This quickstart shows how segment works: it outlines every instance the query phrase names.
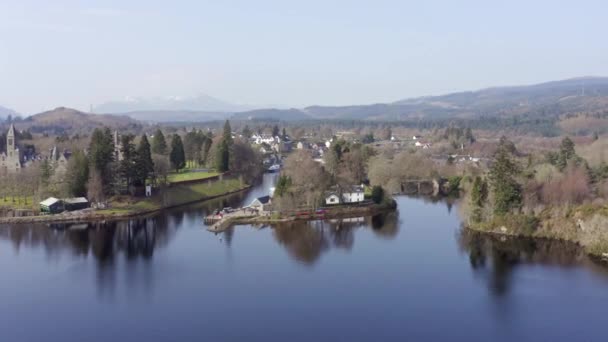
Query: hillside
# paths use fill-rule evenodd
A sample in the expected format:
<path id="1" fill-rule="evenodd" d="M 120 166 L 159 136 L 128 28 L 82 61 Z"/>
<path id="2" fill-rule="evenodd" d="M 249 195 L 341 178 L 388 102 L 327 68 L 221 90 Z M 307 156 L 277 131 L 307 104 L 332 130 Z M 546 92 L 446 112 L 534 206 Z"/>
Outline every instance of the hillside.
<path id="1" fill-rule="evenodd" d="M 392 103 L 348 106 L 312 106 L 301 109 L 280 110 L 276 109 L 265 109 L 236 113 L 232 118 L 243 120 L 266 119 L 290 121 L 313 120 L 344 120 L 395 121 L 419 127 L 431 127 L 437 124 L 445 124 L 454 121 L 476 128 L 501 129 L 514 129 L 522 133 L 539 133 L 545 135 L 555 135 L 561 132 L 569 133 L 588 134 L 592 132 L 608 132 L 608 78 L 596 77 L 585 77 L 526 86 L 498 87 L 466 92 L 461 92 L 438 96 L 431 96 L 401 100 Z"/>
<path id="2" fill-rule="evenodd" d="M 77 110 L 63 107 L 60 107 L 53 110 L 33 115 L 20 122 L 21 129 L 28 129 L 34 133 L 40 132 L 55 133 L 60 133 L 66 131 L 71 134 L 79 132 L 89 132 L 98 127 L 105 126 L 115 129 L 137 129 L 142 126 L 139 122 L 131 118 L 124 116 L 105 114 L 92 114 L 81 112 Z"/>

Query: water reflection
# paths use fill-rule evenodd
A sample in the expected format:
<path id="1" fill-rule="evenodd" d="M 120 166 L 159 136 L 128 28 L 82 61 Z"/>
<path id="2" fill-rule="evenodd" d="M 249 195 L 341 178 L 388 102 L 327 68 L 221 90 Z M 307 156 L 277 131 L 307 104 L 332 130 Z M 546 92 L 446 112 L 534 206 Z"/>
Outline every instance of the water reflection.
<path id="1" fill-rule="evenodd" d="M 513 274 L 519 266 L 532 265 L 557 266 L 563 268 L 573 268 L 585 265 L 596 272 L 608 275 L 607 269 L 602 265 L 598 264 L 589 258 L 583 250 L 576 244 L 558 240 L 540 239 L 500 236 L 480 233 L 463 228 L 459 233 L 457 238 L 461 252 L 468 253 L 470 266 L 478 277 L 487 283 L 488 288 L 493 295 L 500 297 L 508 295 L 513 285 Z"/>
<path id="2" fill-rule="evenodd" d="M 322 220 L 306 222 L 300 221 L 275 226 L 273 234 L 277 242 L 285 248 L 290 256 L 295 260 L 306 265 L 312 265 L 316 263 L 322 254 L 332 248 L 336 248 L 348 251 L 352 249 L 355 243 L 355 230 L 360 229 L 371 228 L 376 236 L 388 239 L 396 238 L 398 231 L 398 213 L 376 215 L 372 217 L 363 217 L 322 221 Z"/>
<path id="3" fill-rule="evenodd" d="M 156 217 L 114 222 L 103 222 L 79 224 L 59 224 L 47 225 L 43 224 L 23 225 L 0 226 L 0 238 L 11 241 L 16 253 L 24 246 L 30 248 L 42 248 L 50 255 L 57 254 L 63 251 L 70 251 L 73 255 L 85 257 L 90 254 L 102 264 L 111 262 L 116 254 L 123 253 L 128 260 L 140 258 L 148 259 L 152 257 L 155 248 L 166 246 L 175 232 L 175 228 L 183 218 L 183 216 L 173 216 L 174 223 L 168 224 L 166 216 L 160 215 Z"/>

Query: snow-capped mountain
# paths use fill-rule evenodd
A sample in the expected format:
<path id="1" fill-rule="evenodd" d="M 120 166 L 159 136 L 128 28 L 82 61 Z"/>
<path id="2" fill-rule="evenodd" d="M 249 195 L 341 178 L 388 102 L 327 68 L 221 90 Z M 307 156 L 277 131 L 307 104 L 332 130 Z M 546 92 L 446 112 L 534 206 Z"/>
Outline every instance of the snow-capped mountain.
<path id="1" fill-rule="evenodd" d="M 204 94 L 194 96 L 174 96 L 152 97 L 148 98 L 144 97 L 126 97 L 121 100 L 107 102 L 94 107 L 94 113 L 122 113 L 148 111 L 198 111 L 221 112 L 235 112 L 252 109 L 248 106 L 232 104 Z"/>

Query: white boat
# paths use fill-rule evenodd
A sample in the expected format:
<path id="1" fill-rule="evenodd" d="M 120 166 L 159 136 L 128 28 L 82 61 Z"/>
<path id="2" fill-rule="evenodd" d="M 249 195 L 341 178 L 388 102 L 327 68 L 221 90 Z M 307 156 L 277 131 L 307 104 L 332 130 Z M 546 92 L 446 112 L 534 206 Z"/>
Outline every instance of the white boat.
<path id="1" fill-rule="evenodd" d="M 281 166 L 279 164 L 275 164 L 271 166 L 267 169 L 267 171 L 272 173 L 274 172 L 278 172 L 280 170 Z"/>

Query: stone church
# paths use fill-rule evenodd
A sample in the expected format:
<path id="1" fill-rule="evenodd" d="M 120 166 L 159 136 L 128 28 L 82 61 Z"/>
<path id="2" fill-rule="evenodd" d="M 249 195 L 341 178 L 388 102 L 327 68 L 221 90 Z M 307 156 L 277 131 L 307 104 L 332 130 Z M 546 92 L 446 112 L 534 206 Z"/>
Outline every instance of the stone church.
<path id="1" fill-rule="evenodd" d="M 15 129 L 12 123 L 7 134 L 6 152 L 0 152 L 0 173 L 7 173 L 17 172 L 21 169 L 21 165 L 20 152 L 16 144 L 15 133 Z"/>

